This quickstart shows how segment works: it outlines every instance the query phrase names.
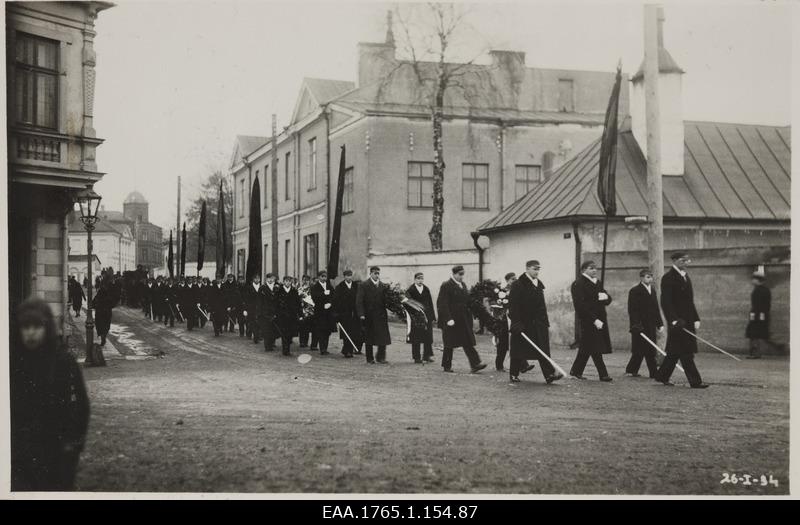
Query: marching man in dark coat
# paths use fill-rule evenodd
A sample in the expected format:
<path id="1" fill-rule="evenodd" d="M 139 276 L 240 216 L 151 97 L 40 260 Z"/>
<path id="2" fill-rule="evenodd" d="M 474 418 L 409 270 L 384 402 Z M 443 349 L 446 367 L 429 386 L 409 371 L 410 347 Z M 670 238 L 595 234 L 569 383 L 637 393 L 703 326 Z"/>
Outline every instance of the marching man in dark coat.
<path id="1" fill-rule="evenodd" d="M 176 309 L 177 303 L 177 291 L 172 278 L 168 278 L 166 284 L 163 286 L 161 296 L 163 301 L 162 304 L 162 310 L 164 314 L 164 326 L 167 326 L 168 322 L 170 327 L 174 327 L 175 321 L 178 314 Z"/>
<path id="2" fill-rule="evenodd" d="M 537 359 L 545 379 L 548 384 L 563 378 L 563 374 L 556 371 L 549 361 L 536 350 L 524 336 L 528 337 L 541 351 L 550 357 L 549 334 L 549 319 L 543 291 L 545 287 L 538 277 L 541 266 L 537 259 L 526 262 L 526 272 L 512 284 L 509 293 L 509 309 L 508 316 L 511 322 L 510 329 L 511 336 L 510 343 L 511 356 L 510 369 L 510 379 L 511 383 L 520 382 L 519 376 L 528 366 L 526 359 Z"/>
<path id="3" fill-rule="evenodd" d="M 155 286 L 152 278 L 148 278 L 145 283 L 141 293 L 142 305 L 146 318 L 154 319 L 155 315 L 155 311 L 154 296 Z"/>
<path id="4" fill-rule="evenodd" d="M 469 361 L 472 373 L 476 373 L 485 368 L 486 364 L 481 362 L 475 347 L 475 338 L 472 328 L 473 318 L 469 306 L 470 298 L 468 290 L 463 280 L 465 271 L 462 265 L 452 267 L 452 278 L 442 283 L 437 299 L 438 325 L 442 330 L 443 344 L 443 350 L 442 365 L 444 372 L 452 372 L 452 359 L 454 347 L 462 347 Z"/>
<path id="5" fill-rule="evenodd" d="M 227 315 L 228 315 L 227 306 L 226 290 L 221 281 L 215 280 L 210 287 L 206 287 L 208 290 L 208 299 L 209 313 L 213 327 L 215 338 L 224 332 L 228 322 Z"/>
<path id="6" fill-rule="evenodd" d="M 692 388 L 707 388 L 708 384 L 704 384 L 694 361 L 694 355 L 697 351 L 697 340 L 683 329 L 695 334 L 700 327 L 700 320 L 693 299 L 693 287 L 686 270 L 691 260 L 686 252 L 677 252 L 672 255 L 672 268 L 663 275 L 661 282 L 661 305 L 667 322 L 668 330 L 666 346 L 666 356 L 656 375 L 657 380 L 668 386 L 675 386 L 669 380 L 679 359 Z"/>
<path id="7" fill-rule="evenodd" d="M 630 324 L 631 342 L 631 357 L 626 368 L 626 373 L 632 377 L 639 377 L 639 371 L 643 358 L 646 363 L 650 378 L 654 378 L 658 367 L 656 357 L 656 350 L 643 338 L 642 334 L 655 343 L 657 333 L 663 332 L 663 324 L 658 303 L 657 295 L 653 285 L 653 273 L 648 269 L 642 269 L 639 274 L 640 282 L 629 291 L 628 300 L 628 311 Z"/>
<path id="8" fill-rule="evenodd" d="M 337 285 L 334 292 L 334 308 L 337 322 L 342 326 L 339 330 L 339 335 L 342 342 L 342 354 L 347 358 L 352 358 L 354 353 L 360 353 L 363 342 L 362 327 L 356 309 L 356 304 L 357 292 L 359 284 L 352 281 L 353 272 L 348 269 L 343 272 L 344 280 Z"/>
<path id="9" fill-rule="evenodd" d="M 358 285 L 356 300 L 356 307 L 359 318 L 364 324 L 364 336 L 366 359 L 368 363 L 388 364 L 386 357 L 386 346 L 391 344 L 391 338 L 388 325 L 388 317 L 386 307 L 386 300 L 385 285 L 380 280 L 380 268 L 374 265 L 370 270 L 370 278 Z M 373 346 L 378 346 L 377 355 L 373 355 Z"/>
<path id="10" fill-rule="evenodd" d="M 417 272 L 414 277 L 414 283 L 406 291 L 406 296 L 420 303 L 424 306 L 425 314 L 427 321 L 424 327 L 412 324 L 409 336 L 409 341 L 412 346 L 412 357 L 415 363 L 420 364 L 424 362 L 430 363 L 433 362 L 433 326 L 436 320 L 435 312 L 431 294 L 429 289 L 424 283 L 424 274 L 421 272 Z M 420 345 L 424 345 L 422 357 L 420 354 Z"/>
<path id="11" fill-rule="evenodd" d="M 320 355 L 329 355 L 328 348 L 330 334 L 335 331 L 335 323 L 333 305 L 333 286 L 328 278 L 325 269 L 318 272 L 318 279 L 310 288 L 310 294 L 311 298 L 314 303 L 313 332 L 316 336 Z"/>
<path id="12" fill-rule="evenodd" d="M 261 307 L 259 311 L 258 321 L 264 342 L 264 348 L 267 352 L 275 350 L 274 344 L 276 339 L 281 336 L 275 322 L 278 306 L 278 293 L 279 287 L 276 283 L 276 276 L 269 272 L 266 276 L 266 283 L 260 287 L 259 294 Z"/>
<path id="13" fill-rule="evenodd" d="M 110 329 L 112 318 L 112 310 L 117 302 L 117 297 L 113 291 L 112 286 L 109 279 L 105 279 L 101 283 L 96 295 L 92 300 L 92 306 L 95 311 L 95 328 L 97 333 L 101 340 L 100 346 L 105 346 L 107 335 Z"/>
<path id="14" fill-rule="evenodd" d="M 69 298 L 76 317 L 80 317 L 80 312 L 83 302 L 86 298 L 84 291 L 74 276 L 69 276 L 68 287 Z"/>
<path id="15" fill-rule="evenodd" d="M 508 314 L 506 308 L 499 317 L 504 323 L 503 328 L 499 334 L 495 336 L 496 342 L 496 358 L 495 363 L 497 372 L 505 372 L 504 363 L 505 359 L 508 352 L 510 343 L 509 339 L 510 335 L 508 329 Z M 506 283 L 504 288 L 499 290 L 507 295 L 509 292 L 510 288 L 517 279 L 515 272 L 509 272 L 503 277 Z M 494 315 L 498 317 L 498 313 Z"/>
<path id="16" fill-rule="evenodd" d="M 764 274 L 759 272 L 754 272 L 752 280 L 753 286 L 753 290 L 751 294 L 751 307 L 749 315 L 749 321 L 746 330 L 746 336 L 750 341 L 750 354 L 747 359 L 760 359 L 769 338 L 769 318 L 771 303 L 771 291 L 764 283 Z"/>
<path id="17" fill-rule="evenodd" d="M 245 323 L 248 337 L 252 336 L 254 344 L 260 343 L 260 327 L 259 322 L 261 307 L 261 297 L 259 293 L 261 286 L 260 275 L 254 275 L 250 284 L 245 286 L 242 291 L 243 308 L 242 313 Z"/>
<path id="18" fill-rule="evenodd" d="M 278 307 L 275 322 L 280 332 L 282 344 L 282 354 L 287 356 L 291 355 L 290 349 L 293 337 L 298 334 L 299 322 L 302 311 L 302 304 L 297 290 L 292 286 L 293 278 L 287 275 L 283 279 L 283 285 L 278 290 L 277 301 L 278 299 Z"/>
<path id="19" fill-rule="evenodd" d="M 579 349 L 569 374 L 579 379 L 584 379 L 583 372 L 590 356 L 593 360 L 601 381 L 608 382 L 613 380 L 608 374 L 602 355 L 612 353 L 610 337 L 605 307 L 613 301 L 597 278 L 597 267 L 593 261 L 585 261 L 581 266 L 582 275 L 572 283 L 571 290 L 572 300 L 580 325 L 580 335 Z"/>

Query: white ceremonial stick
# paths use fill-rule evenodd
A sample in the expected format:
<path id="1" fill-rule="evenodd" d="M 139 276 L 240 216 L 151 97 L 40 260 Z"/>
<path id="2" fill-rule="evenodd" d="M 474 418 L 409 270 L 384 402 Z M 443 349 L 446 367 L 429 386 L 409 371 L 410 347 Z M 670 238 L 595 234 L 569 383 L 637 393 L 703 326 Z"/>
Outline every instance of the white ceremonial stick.
<path id="1" fill-rule="evenodd" d="M 660 353 L 666 357 L 667 354 L 649 338 L 643 333 L 639 334 L 654 348 Z M 677 368 L 681 370 L 683 372 L 685 372 L 683 368 L 679 365 L 681 364 L 676 364 Z"/>
<path id="2" fill-rule="evenodd" d="M 407 323 L 407 336 L 409 336 L 411 331 L 411 317 L 408 311 L 404 309 L 405 311 Z"/>
<path id="3" fill-rule="evenodd" d="M 349 335 L 339 322 L 337 322 L 337 326 L 341 331 L 347 338 L 351 344 L 353 348 L 357 348 L 353 341 L 350 337 Z"/>
<path id="4" fill-rule="evenodd" d="M 565 371 L 546 354 L 541 350 L 523 331 L 521 334 L 544 358 L 556 369 L 563 375 L 565 376 L 567 375 Z"/>
<path id="5" fill-rule="evenodd" d="M 205 317 L 208 322 L 209 320 L 209 316 L 204 312 L 200 306 L 197 306 L 197 307 L 201 314 Z"/>
<path id="6" fill-rule="evenodd" d="M 734 359 L 735 360 L 740 361 L 742 360 L 733 355 L 723 350 L 715 345 L 695 334 L 683 327 L 683 331 L 689 334 L 720 352 Z"/>

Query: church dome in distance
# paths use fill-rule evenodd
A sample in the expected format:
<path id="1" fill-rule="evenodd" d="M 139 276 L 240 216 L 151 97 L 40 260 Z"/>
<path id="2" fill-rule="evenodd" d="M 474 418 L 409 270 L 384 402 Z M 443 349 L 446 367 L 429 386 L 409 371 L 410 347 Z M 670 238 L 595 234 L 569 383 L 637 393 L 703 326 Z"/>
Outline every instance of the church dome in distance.
<path id="1" fill-rule="evenodd" d="M 123 204 L 147 204 L 148 202 L 141 193 L 137 191 L 132 191 L 134 192 L 129 193 L 125 199 Z"/>

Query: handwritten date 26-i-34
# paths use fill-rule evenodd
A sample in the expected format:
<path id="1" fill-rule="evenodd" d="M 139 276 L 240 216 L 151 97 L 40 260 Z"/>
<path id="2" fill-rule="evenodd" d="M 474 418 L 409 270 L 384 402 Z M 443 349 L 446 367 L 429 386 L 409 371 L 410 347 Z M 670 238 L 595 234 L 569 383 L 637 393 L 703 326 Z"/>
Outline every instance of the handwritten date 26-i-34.
<path id="1" fill-rule="evenodd" d="M 755 486 L 766 487 L 770 485 L 775 487 L 779 487 L 779 481 L 774 478 L 772 474 L 766 475 L 755 475 L 731 473 L 723 472 L 720 484 L 727 484 L 757 487 Z"/>

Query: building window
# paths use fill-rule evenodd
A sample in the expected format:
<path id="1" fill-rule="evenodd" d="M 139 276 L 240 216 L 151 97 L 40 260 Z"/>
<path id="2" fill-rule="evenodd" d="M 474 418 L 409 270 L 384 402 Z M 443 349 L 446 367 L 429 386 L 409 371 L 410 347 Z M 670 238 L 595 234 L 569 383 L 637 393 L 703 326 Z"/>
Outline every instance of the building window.
<path id="1" fill-rule="evenodd" d="M 558 84 L 559 87 L 558 110 L 564 112 L 574 112 L 574 87 L 573 80 L 569 79 L 559 79 Z"/>
<path id="2" fill-rule="evenodd" d="M 242 248 L 237 251 L 237 278 L 246 278 L 246 249 Z"/>
<path id="3" fill-rule="evenodd" d="M 290 181 L 290 157 L 291 153 L 287 152 L 285 155 L 285 164 L 284 168 L 285 176 L 285 200 L 291 200 Z"/>
<path id="4" fill-rule="evenodd" d="M 312 277 L 312 278 L 316 276 L 318 271 L 318 235 L 317 233 L 304 236 L 304 274 Z"/>
<path id="5" fill-rule="evenodd" d="M 545 151 L 542 156 L 542 165 L 543 179 L 544 181 L 548 180 L 552 174 L 554 163 L 555 154 L 550 151 Z"/>
<path id="6" fill-rule="evenodd" d="M 15 83 L 17 115 L 17 123 L 52 129 L 57 129 L 59 62 L 59 42 L 17 33 L 16 48 Z"/>
<path id="7" fill-rule="evenodd" d="M 317 145 L 316 138 L 309 139 L 309 157 L 308 162 L 309 174 L 308 189 L 311 190 L 316 188 L 317 184 Z"/>
<path id="8" fill-rule="evenodd" d="M 239 213 L 240 218 L 244 218 L 245 201 L 246 203 L 245 192 L 245 182 L 244 177 L 240 182 L 240 204 L 239 208 L 240 214 Z"/>
<path id="9" fill-rule="evenodd" d="M 542 171 L 540 166 L 532 165 L 516 165 L 515 170 L 515 198 L 518 199 L 527 193 L 542 181 Z"/>
<path id="10" fill-rule="evenodd" d="M 354 171 L 352 167 L 345 169 L 344 178 L 344 183 L 342 205 L 342 214 L 354 212 L 354 196 L 353 175 Z"/>
<path id="11" fill-rule="evenodd" d="M 462 164 L 462 207 L 465 209 L 489 209 L 488 200 L 488 164 Z"/>
<path id="12" fill-rule="evenodd" d="M 433 163 L 427 162 L 408 162 L 408 185 L 407 202 L 409 208 L 433 208 Z"/>
<path id="13" fill-rule="evenodd" d="M 286 239 L 284 243 L 284 275 L 289 275 L 290 273 L 289 263 L 290 247 L 290 240 Z"/>
<path id="14" fill-rule="evenodd" d="M 263 256 L 262 261 L 263 261 L 262 265 L 265 270 L 268 266 L 268 261 L 270 261 L 269 252 L 269 245 L 270 244 L 266 243 L 263 246 Z"/>

